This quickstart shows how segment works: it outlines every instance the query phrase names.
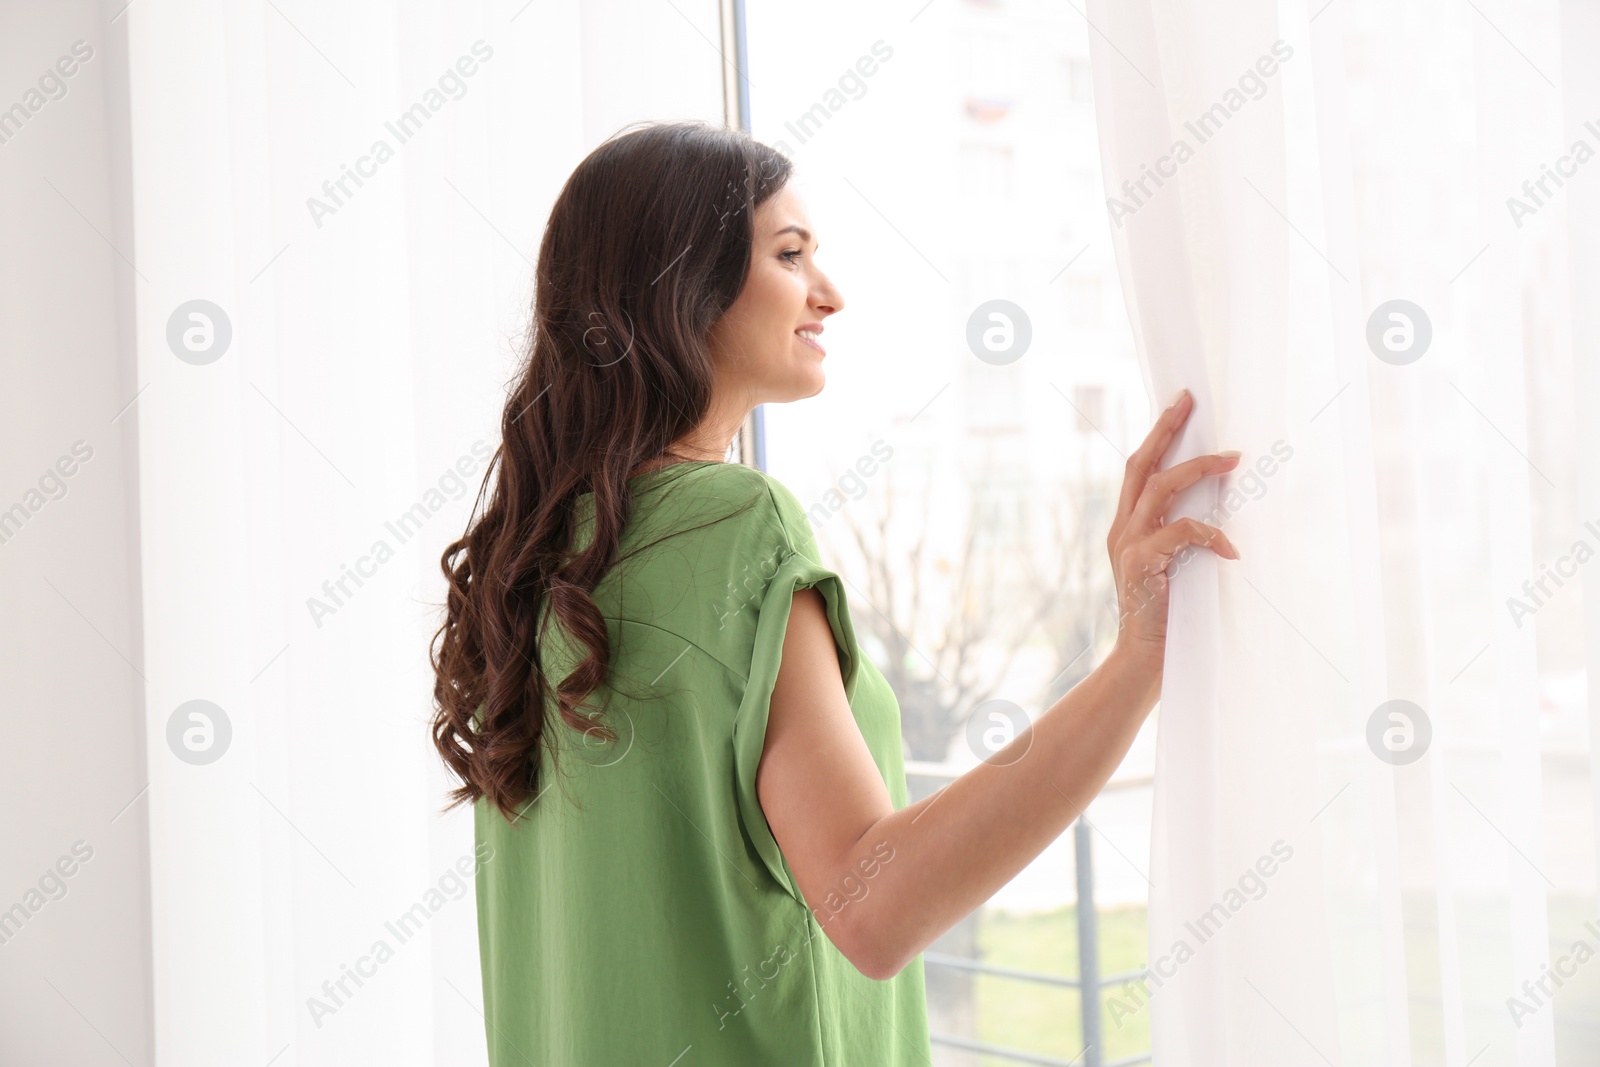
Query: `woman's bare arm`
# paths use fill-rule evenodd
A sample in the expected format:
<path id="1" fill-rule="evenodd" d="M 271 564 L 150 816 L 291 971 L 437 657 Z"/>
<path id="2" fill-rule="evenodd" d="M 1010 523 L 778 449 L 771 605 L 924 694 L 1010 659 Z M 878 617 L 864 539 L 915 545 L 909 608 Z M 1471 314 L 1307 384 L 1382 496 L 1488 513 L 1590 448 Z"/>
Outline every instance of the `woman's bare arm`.
<path id="1" fill-rule="evenodd" d="M 1167 562 L 1187 545 L 1206 544 L 1232 559 L 1238 554 L 1218 529 L 1186 520 L 1163 526 L 1161 520 L 1176 493 L 1204 476 L 1233 468 L 1237 457 L 1203 456 L 1150 476 L 1189 409 L 1180 399 L 1129 462 L 1129 477 L 1108 542 L 1123 610 L 1116 647 L 1100 665 L 1007 746 L 933 795 L 896 812 L 845 697 L 837 652 L 820 594 L 810 588 L 795 592 L 756 786 L 764 813 L 805 898 L 829 937 L 864 975 L 886 980 L 1013 878 L 1067 828 L 1111 777 L 1159 695 L 1165 631 Z"/>
<path id="2" fill-rule="evenodd" d="M 830 938 L 864 975 L 890 978 L 929 944 L 998 891 L 1060 835 L 1103 786 L 1127 750 L 1157 696 L 1156 675 L 1122 651 L 1115 652 L 1006 747 L 931 796 L 896 812 L 846 701 L 832 637 L 819 594 L 807 588 L 795 594 L 757 787 L 763 809 L 805 898 Z"/>

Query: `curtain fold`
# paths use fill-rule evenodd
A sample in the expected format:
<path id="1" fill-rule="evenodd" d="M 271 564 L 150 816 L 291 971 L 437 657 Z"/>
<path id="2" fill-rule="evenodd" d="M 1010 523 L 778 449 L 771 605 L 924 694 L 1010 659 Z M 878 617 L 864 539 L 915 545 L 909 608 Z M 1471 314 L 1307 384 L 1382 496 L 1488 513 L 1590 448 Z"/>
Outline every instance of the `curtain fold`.
<path id="1" fill-rule="evenodd" d="M 1594 175 L 1584 168 L 1600 144 L 1596 80 L 1570 42 L 1596 40 L 1593 4 L 1409 5 L 1403 10 L 1358 1 L 1213 4 L 1093 1 L 1087 9 L 1110 230 L 1145 379 L 1157 409 L 1188 386 L 1197 406 L 1166 464 L 1230 447 L 1245 453 L 1238 471 L 1183 493 L 1171 513 L 1221 525 L 1243 553 L 1237 564 L 1203 552 L 1181 562 L 1174 583 L 1159 730 L 1151 864 L 1149 976 L 1109 995 L 1112 1020 L 1149 1011 L 1155 1062 L 1165 1067 L 1235 1064 L 1538 1064 L 1591 1062 L 1600 1046 L 1595 974 L 1580 970 L 1578 941 L 1597 949 L 1593 749 L 1597 577 L 1586 564 L 1600 546 L 1595 471 Z"/>
<path id="2" fill-rule="evenodd" d="M 140 549 L 143 584 L 155 1048 L 161 1064 L 483 1062 L 484 1047 L 472 882 L 471 809 L 437 815 L 450 785 L 428 738 L 433 682 L 427 656 L 444 590 L 439 554 L 462 531 L 497 438 L 505 385 L 518 371 L 540 230 L 563 181 L 588 151 L 627 122 L 648 118 L 721 118 L 721 73 L 702 36 L 717 29 L 716 4 L 667 5 L 643 16 L 624 3 L 410 5 L 215 4 L 162 1 L 107 12 L 127 29 L 137 335 Z"/>

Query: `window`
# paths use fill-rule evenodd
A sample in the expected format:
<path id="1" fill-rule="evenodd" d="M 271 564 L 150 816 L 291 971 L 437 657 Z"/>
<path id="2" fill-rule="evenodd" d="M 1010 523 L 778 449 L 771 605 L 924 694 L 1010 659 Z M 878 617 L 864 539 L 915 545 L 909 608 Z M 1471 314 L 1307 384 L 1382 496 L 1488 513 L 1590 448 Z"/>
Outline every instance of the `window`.
<path id="1" fill-rule="evenodd" d="M 1073 405 L 1076 413 L 1075 430 L 1080 433 L 1088 433 L 1095 432 L 1104 425 L 1104 415 L 1103 411 L 1104 389 L 1099 385 L 1091 386 L 1080 385 L 1073 388 Z"/>
<path id="2" fill-rule="evenodd" d="M 1009 147 L 977 144 L 964 144 L 960 151 L 961 177 L 961 191 L 969 209 L 979 210 L 986 204 L 1010 204 L 1013 191 L 1013 152 Z"/>
<path id="3" fill-rule="evenodd" d="M 802 142 L 786 136 L 785 117 L 804 114 L 872 47 L 879 30 L 843 0 L 823 0 L 820 8 L 751 7 L 748 27 L 755 136 L 792 145 L 799 186 L 822 242 L 818 259 L 846 296 L 846 309 L 828 323 L 827 385 L 802 403 L 763 406 L 767 468 L 805 501 L 818 499 L 875 446 L 891 453 L 817 532 L 820 549 L 852 585 L 852 618 L 900 702 L 913 799 L 928 794 L 983 757 L 966 742 L 965 723 L 984 702 L 1000 698 L 1036 715 L 1060 697 L 1115 639 L 1104 539 L 1126 459 L 1147 428 L 1118 414 L 1148 409 L 1125 316 L 1104 312 L 1119 296 L 1093 124 L 1084 120 L 1089 91 L 1086 25 L 1033 4 L 927 6 L 904 37 L 885 37 L 866 89 Z M 1080 1053 L 1084 1001 L 1073 988 L 1001 976 L 1006 968 L 1075 979 L 1080 972 L 1077 865 L 1090 875 L 1084 929 L 1100 942 L 1100 973 L 1121 974 L 1142 966 L 1146 882 L 1115 854 L 1148 851 L 1150 743 L 1142 740 L 1089 816 L 1106 839 L 1066 835 L 926 954 L 931 1028 L 954 1039 L 1069 1061 Z M 1147 1053 L 1142 1017 L 1102 1029 L 1102 1063 Z M 1002 320 L 1021 355 L 975 350 L 972 338 Z"/>
<path id="4" fill-rule="evenodd" d="M 1068 58 L 1065 62 L 1067 86 L 1067 98 L 1074 104 L 1088 105 L 1092 103 L 1092 83 L 1091 70 L 1087 59 L 1075 58 Z"/>
<path id="5" fill-rule="evenodd" d="M 1069 324 L 1079 327 L 1097 327 L 1103 323 L 1103 295 L 1102 280 L 1098 275 L 1078 274 L 1069 274 L 1062 279 L 1064 290 L 1064 305 Z"/>

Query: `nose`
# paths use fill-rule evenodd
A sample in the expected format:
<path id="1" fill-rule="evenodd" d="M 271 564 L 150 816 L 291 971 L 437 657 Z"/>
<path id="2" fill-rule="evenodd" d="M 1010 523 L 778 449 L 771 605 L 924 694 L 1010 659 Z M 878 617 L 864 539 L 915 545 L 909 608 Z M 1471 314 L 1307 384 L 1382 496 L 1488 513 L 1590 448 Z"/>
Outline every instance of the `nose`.
<path id="1" fill-rule="evenodd" d="M 844 300 L 842 295 L 827 276 L 819 274 L 818 281 L 813 291 L 812 306 L 818 313 L 825 316 L 833 314 L 843 309 L 844 305 Z"/>

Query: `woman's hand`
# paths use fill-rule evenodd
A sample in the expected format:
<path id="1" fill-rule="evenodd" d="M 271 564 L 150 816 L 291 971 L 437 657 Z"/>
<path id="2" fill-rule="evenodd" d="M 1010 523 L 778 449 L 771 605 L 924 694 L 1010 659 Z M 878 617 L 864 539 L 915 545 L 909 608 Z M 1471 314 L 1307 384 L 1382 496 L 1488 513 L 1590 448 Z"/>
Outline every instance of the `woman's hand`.
<path id="1" fill-rule="evenodd" d="M 1168 609 L 1169 563 L 1180 550 L 1190 545 L 1207 547 L 1228 559 L 1240 558 L 1230 540 L 1217 528 L 1187 517 L 1166 525 L 1165 515 L 1177 495 L 1206 476 L 1230 471 L 1240 462 L 1238 452 L 1199 456 L 1157 473 L 1162 458 L 1194 406 L 1192 396 L 1187 390 L 1164 412 L 1140 447 L 1129 459 L 1119 504 L 1107 541 L 1119 603 L 1118 647 L 1138 662 L 1144 662 L 1158 679 L 1163 668 Z"/>

